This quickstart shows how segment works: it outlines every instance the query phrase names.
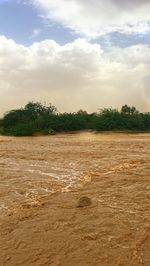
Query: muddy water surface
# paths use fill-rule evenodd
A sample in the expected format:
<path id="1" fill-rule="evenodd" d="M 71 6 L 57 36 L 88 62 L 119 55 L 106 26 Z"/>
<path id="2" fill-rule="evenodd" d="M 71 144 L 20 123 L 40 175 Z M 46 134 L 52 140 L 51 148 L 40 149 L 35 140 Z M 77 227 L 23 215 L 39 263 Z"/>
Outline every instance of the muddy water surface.
<path id="1" fill-rule="evenodd" d="M 46 137 L 17 138 L 7 137 L 0 137 L 0 261 L 0 265 L 12 266 L 21 265 L 34 266 L 47 265 L 73 266 L 78 265 L 84 266 L 127 265 L 150 265 L 150 257 L 149 253 L 150 247 L 150 134 L 114 134 L 110 133 L 96 134 L 87 132 L 75 134 L 63 134 Z M 89 196 L 92 200 L 92 205 L 85 208 L 75 208 L 80 196 Z"/>

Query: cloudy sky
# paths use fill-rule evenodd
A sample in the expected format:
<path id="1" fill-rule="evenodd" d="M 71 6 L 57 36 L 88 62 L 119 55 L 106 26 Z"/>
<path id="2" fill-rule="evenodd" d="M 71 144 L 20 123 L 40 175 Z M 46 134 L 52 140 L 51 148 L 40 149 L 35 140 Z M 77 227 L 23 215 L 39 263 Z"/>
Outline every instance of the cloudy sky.
<path id="1" fill-rule="evenodd" d="M 144 0 L 72 0 L 0 0 L 0 116 L 8 110 L 20 107 L 32 100 L 35 101 L 50 102 L 58 107 L 59 111 L 75 111 L 81 108 L 92 112 L 104 107 L 115 107 L 119 108 L 124 104 L 135 105 L 140 111 L 150 111 L 150 0 Z"/>

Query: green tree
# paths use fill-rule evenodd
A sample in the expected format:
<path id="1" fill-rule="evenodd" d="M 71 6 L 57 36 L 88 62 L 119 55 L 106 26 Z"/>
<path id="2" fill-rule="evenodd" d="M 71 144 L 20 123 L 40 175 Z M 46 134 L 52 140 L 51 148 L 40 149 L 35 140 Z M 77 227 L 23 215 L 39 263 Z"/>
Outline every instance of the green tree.
<path id="1" fill-rule="evenodd" d="M 56 107 L 50 104 L 47 106 L 42 104 L 38 102 L 34 103 L 35 102 L 29 102 L 24 108 L 13 110 L 5 114 L 3 120 L 4 131 L 6 134 L 15 135 L 32 135 L 37 132 L 42 132 L 42 131 L 46 132 L 50 131 L 49 118 L 51 115 L 55 115 L 57 111 Z"/>
<path id="2" fill-rule="evenodd" d="M 139 113 L 137 109 L 133 106 L 131 107 L 125 104 L 126 105 L 122 106 L 121 111 L 122 113 L 127 114 L 133 115 L 134 114 L 138 114 Z"/>

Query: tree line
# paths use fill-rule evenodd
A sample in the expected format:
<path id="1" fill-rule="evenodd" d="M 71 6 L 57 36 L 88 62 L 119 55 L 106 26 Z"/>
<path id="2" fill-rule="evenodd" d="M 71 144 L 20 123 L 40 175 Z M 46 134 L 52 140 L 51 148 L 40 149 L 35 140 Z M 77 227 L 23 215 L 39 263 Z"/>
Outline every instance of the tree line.
<path id="1" fill-rule="evenodd" d="M 19 136 L 30 136 L 38 134 L 53 134 L 56 132 L 64 132 L 84 130 L 105 131 L 150 131 L 150 112 L 142 113 L 138 111 L 135 107 L 131 107 L 127 105 L 122 106 L 120 111 L 116 109 L 109 108 L 105 108 L 95 113 L 87 113 L 86 111 L 80 110 L 78 112 L 70 113 L 59 113 L 56 107 L 51 104 L 45 105 L 39 102 L 29 102 L 25 107 L 18 109 L 12 110 L 6 113 L 0 121 L 0 134 L 6 135 Z"/>

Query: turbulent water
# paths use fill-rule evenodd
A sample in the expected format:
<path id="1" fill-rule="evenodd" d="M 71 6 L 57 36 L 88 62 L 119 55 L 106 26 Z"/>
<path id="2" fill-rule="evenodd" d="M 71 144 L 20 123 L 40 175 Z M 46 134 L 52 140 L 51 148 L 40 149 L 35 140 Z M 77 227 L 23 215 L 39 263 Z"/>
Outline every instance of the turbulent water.
<path id="1" fill-rule="evenodd" d="M 87 132 L 75 134 L 61 134 L 53 136 L 16 138 L 10 137 L 0 137 L 0 237 L 0 248 L 1 254 L 0 265 L 33 265 L 37 266 L 44 265 L 60 265 L 64 266 L 77 265 L 85 266 L 110 265 L 150 265 L 150 257 L 149 253 L 150 243 L 150 181 L 150 134 L 119 134 L 107 133 L 96 134 Z M 92 201 L 92 206 L 78 210 L 76 207 L 77 200 L 84 195 L 91 197 Z"/>

